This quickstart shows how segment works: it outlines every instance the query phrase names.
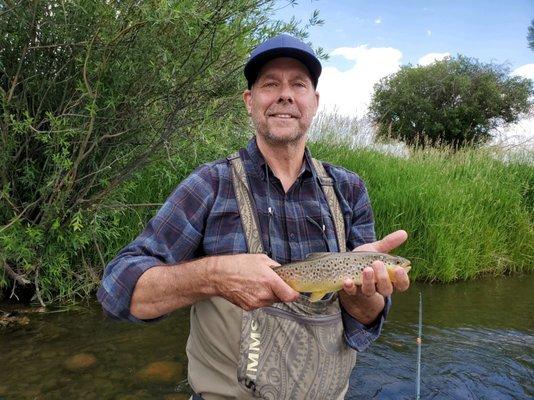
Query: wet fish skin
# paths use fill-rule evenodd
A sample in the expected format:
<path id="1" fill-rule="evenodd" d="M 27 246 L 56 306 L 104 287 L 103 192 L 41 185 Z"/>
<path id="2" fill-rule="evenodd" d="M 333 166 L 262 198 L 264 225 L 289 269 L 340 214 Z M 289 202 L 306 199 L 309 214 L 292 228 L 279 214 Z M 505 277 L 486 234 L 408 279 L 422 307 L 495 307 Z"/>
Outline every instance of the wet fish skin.
<path id="1" fill-rule="evenodd" d="M 338 253 L 333 252 L 317 253 L 312 253 L 304 260 L 283 265 L 272 269 L 291 287 L 298 292 L 311 292 L 310 298 L 312 302 L 321 299 L 326 293 L 338 291 L 343 287 L 343 283 L 346 278 L 354 279 L 355 284 L 360 285 L 363 270 L 366 266 L 371 266 L 374 261 L 379 260 L 385 264 L 390 280 L 395 283 L 395 269 L 400 266 L 408 272 L 411 268 L 411 262 L 405 258 L 384 253 L 357 251 Z"/>

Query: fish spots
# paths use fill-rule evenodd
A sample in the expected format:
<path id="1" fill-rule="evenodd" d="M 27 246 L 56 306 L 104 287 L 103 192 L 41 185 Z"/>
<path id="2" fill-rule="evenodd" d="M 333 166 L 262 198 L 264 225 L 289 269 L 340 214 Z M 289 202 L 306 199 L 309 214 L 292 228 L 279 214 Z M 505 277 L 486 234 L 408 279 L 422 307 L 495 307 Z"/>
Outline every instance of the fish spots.
<path id="1" fill-rule="evenodd" d="M 298 262 L 287 264 L 275 270 L 284 280 L 293 282 L 298 285 L 307 284 L 312 284 L 318 287 L 328 286 L 328 291 L 332 291 L 331 286 L 338 287 L 342 284 L 343 279 L 349 277 L 356 282 L 361 282 L 361 277 L 363 270 L 367 267 L 372 265 L 373 261 L 379 260 L 385 263 L 388 268 L 398 265 L 410 264 L 409 260 L 398 257 L 380 253 L 362 252 L 348 252 L 344 253 L 326 253 L 323 255 L 317 255 Z"/>

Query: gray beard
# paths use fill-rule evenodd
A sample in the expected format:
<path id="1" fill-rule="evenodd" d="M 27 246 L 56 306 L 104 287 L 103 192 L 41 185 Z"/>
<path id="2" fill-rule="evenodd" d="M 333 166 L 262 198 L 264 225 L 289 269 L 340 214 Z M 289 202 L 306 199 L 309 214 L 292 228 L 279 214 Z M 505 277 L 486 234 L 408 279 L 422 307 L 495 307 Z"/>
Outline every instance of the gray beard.
<path id="1" fill-rule="evenodd" d="M 305 133 L 306 132 L 299 132 L 295 135 L 294 136 L 289 138 L 285 137 L 278 137 L 274 135 L 273 136 L 270 132 L 266 132 L 264 136 L 266 142 L 267 142 L 275 146 L 288 145 L 293 145 L 299 142 L 304 137 Z"/>
<path id="2" fill-rule="evenodd" d="M 280 138 L 282 137 L 277 137 L 273 135 L 269 132 L 265 135 L 265 141 L 271 144 L 280 146 L 281 145 L 294 144 L 300 141 L 304 135 L 304 133 L 299 132 L 296 136 L 288 138 L 286 137 Z"/>

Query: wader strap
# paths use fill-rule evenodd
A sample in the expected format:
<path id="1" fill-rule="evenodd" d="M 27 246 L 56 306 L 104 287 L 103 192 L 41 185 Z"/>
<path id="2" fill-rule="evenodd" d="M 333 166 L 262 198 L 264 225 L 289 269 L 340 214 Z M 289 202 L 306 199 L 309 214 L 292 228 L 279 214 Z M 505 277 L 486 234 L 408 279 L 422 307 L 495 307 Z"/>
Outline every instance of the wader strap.
<path id="1" fill-rule="evenodd" d="M 244 232 L 248 248 L 250 253 L 264 253 L 257 216 L 253 208 L 253 199 L 246 176 L 244 165 L 238 152 L 237 152 L 226 158 L 230 163 L 231 176 Z M 313 164 L 319 179 L 322 188 L 327 200 L 334 223 L 338 245 L 340 252 L 346 252 L 345 228 L 343 216 L 339 202 L 334 190 L 333 183 L 333 179 L 329 177 L 321 162 L 312 157 Z"/>
<path id="2" fill-rule="evenodd" d="M 312 161 L 328 203 L 333 220 L 338 244 L 340 252 L 346 252 L 346 241 L 344 220 L 340 205 L 333 186 L 333 180 L 327 173 L 323 165 L 319 160 L 312 158 Z"/>
<path id="3" fill-rule="evenodd" d="M 254 201 L 249 187 L 243 162 L 237 152 L 227 158 L 230 163 L 230 168 L 232 181 L 241 219 L 245 237 L 249 253 L 264 253 L 263 245 L 260 236 L 259 224 L 257 219 L 257 215 L 254 211 L 253 207 Z"/>

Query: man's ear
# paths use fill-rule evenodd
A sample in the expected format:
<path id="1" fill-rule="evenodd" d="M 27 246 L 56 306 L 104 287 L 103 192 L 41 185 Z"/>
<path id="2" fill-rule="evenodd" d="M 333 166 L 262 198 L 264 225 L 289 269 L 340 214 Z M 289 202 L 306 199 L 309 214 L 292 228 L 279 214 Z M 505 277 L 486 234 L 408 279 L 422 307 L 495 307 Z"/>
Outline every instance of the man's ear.
<path id="1" fill-rule="evenodd" d="M 252 94 L 251 90 L 248 90 L 248 89 L 243 92 L 243 100 L 245 104 L 248 114 L 251 115 L 251 110 L 252 108 L 251 101 Z"/>
<path id="2" fill-rule="evenodd" d="M 320 95 L 318 91 L 315 91 L 316 104 L 316 108 L 314 114 L 314 115 L 316 114 L 319 107 L 319 105 Z"/>

